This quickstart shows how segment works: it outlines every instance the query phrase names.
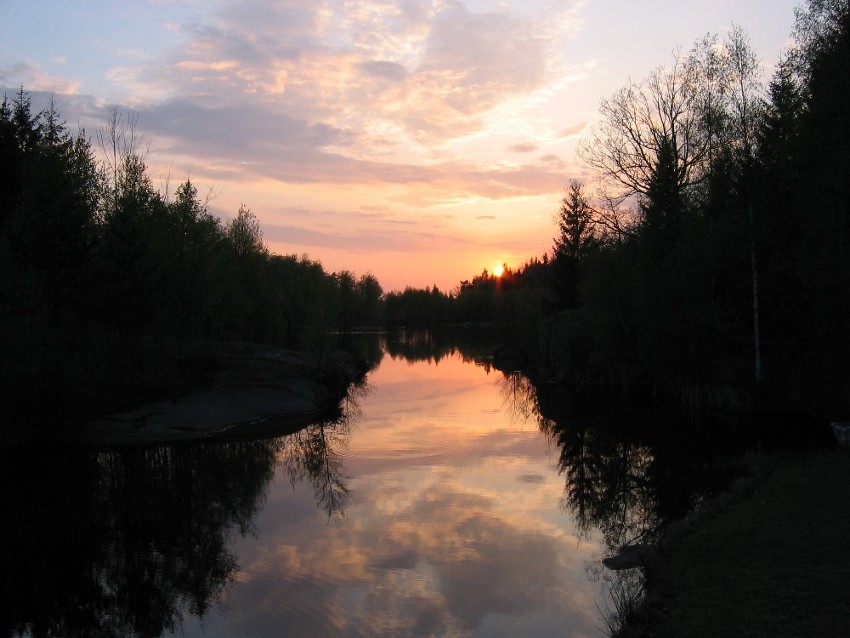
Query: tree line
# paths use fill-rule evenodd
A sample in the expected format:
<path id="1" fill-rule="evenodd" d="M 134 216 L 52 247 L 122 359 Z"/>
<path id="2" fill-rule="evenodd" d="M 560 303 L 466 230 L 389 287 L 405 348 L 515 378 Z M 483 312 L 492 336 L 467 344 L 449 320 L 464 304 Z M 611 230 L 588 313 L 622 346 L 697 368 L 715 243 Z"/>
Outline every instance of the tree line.
<path id="1" fill-rule="evenodd" d="M 826 409 L 844 394 L 849 377 L 844 362 L 850 352 L 848 325 L 850 213 L 847 186 L 850 182 L 850 13 L 846 0 L 812 0 L 796 11 L 795 47 L 784 55 L 767 87 L 761 84 L 760 64 L 743 30 L 736 26 L 722 39 L 710 34 L 639 82 L 632 82 L 600 103 L 600 121 L 580 146 L 579 156 L 596 175 L 598 205 L 590 207 L 580 184 L 573 183 L 559 218 L 583 223 L 562 227 L 558 260 L 568 265 L 559 283 L 571 312 L 564 318 L 570 339 L 560 341 L 565 355 L 581 352 L 580 364 L 618 376 L 637 375 L 668 388 L 709 384 L 715 388 L 751 389 L 791 401 L 794 405 Z"/>
<path id="2" fill-rule="evenodd" d="M 94 140 L 68 131 L 53 102 L 36 114 L 24 88 L 0 105 L 0 388 L 11 423 L 41 418 L 46 405 L 78 413 L 173 388 L 175 379 L 191 379 L 199 370 L 186 370 L 186 355 L 199 340 L 246 339 L 305 349 L 325 347 L 329 334 L 364 325 L 415 326 L 492 323 L 507 327 L 511 343 L 550 376 L 591 384 L 659 390 L 731 403 L 760 394 L 782 398 L 786 406 L 846 409 L 850 347 L 850 209 L 850 12 L 847 0 L 809 0 L 795 12 L 794 47 L 783 56 L 767 86 L 745 32 L 737 25 L 723 38 L 709 34 L 640 81 L 632 81 L 600 103 L 600 119 L 580 145 L 579 155 L 593 179 L 571 179 L 554 215 L 557 231 L 551 251 L 497 277 L 486 270 L 449 292 L 410 288 L 385 294 L 374 276 L 327 272 L 308 256 L 272 255 L 263 243 L 257 217 L 243 205 L 232 220 L 219 220 L 189 178 L 175 189 L 153 187 L 134 120 L 115 111 Z"/>
<path id="3" fill-rule="evenodd" d="M 145 162 L 146 150 L 135 131 L 135 119 L 113 110 L 106 126 L 91 140 L 82 129 L 71 134 L 52 99 L 46 108 L 34 113 L 30 94 L 22 88 L 10 99 L 7 95 L 0 107 L 0 383 L 6 424 L 49 424 L 58 416 L 107 409 L 141 396 L 175 390 L 174 385 L 199 373 L 187 367 L 188 356 L 199 343 L 220 339 L 245 339 L 304 349 L 324 348 L 329 333 L 380 320 L 382 290 L 376 278 L 344 271 L 331 273 L 306 256 L 271 254 L 263 243 L 258 218 L 243 204 L 233 219 L 222 220 L 210 212 L 210 196 L 202 197 L 189 177 L 172 192 L 169 184 L 155 189 Z"/>
<path id="4" fill-rule="evenodd" d="M 558 228 L 552 252 L 499 279 L 487 273 L 462 284 L 440 312 L 458 319 L 485 315 L 521 326 L 528 352 L 550 375 L 596 384 L 628 386 L 735 404 L 763 396 L 782 400 L 780 405 L 835 412 L 850 409 L 846 397 L 850 381 L 846 363 L 850 358 L 850 143 L 850 11 L 847 0 L 809 0 L 795 13 L 794 46 L 784 54 L 768 84 L 762 83 L 761 66 L 742 27 L 736 26 L 723 38 L 709 34 L 640 81 L 632 81 L 600 103 L 599 120 L 579 146 L 579 158 L 591 173 L 591 180 L 571 180 L 554 218 Z M 413 305 L 441 309 L 434 290 L 404 292 Z"/>

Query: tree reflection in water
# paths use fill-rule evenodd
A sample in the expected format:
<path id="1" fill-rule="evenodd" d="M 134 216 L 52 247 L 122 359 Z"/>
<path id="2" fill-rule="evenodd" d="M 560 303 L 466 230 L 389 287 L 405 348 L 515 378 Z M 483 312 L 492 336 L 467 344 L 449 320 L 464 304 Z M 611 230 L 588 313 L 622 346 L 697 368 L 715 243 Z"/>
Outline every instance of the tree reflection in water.
<path id="1" fill-rule="evenodd" d="M 502 398 L 504 410 L 509 417 L 517 421 L 525 421 L 534 418 L 543 426 L 546 421 L 540 414 L 537 398 L 537 390 L 526 375 L 517 371 L 511 372 L 502 372 L 502 378 L 498 380 L 499 392 Z"/>
<path id="2" fill-rule="evenodd" d="M 560 449 L 559 470 L 567 477 L 563 506 L 572 513 L 581 532 L 586 535 L 595 529 L 601 531 L 605 547 L 610 551 L 629 544 L 652 541 L 659 523 L 656 513 L 656 501 L 649 469 L 654 457 L 647 446 L 628 441 L 616 440 L 600 435 L 598 430 L 559 428 L 552 422 L 546 422 L 552 424 L 550 432 Z"/>
<path id="3" fill-rule="evenodd" d="M 518 418 L 536 418 L 541 429 L 557 447 L 559 472 L 566 478 L 561 507 L 575 519 L 580 536 L 586 537 L 599 531 L 606 554 L 614 554 L 623 546 L 641 543 L 654 544 L 662 534 L 665 525 L 697 509 L 702 501 L 728 488 L 732 480 L 746 471 L 745 450 L 762 448 L 783 440 L 778 426 L 763 431 L 752 424 L 745 425 L 722 415 L 685 414 L 681 410 L 667 412 L 657 409 L 643 413 L 634 406 L 617 405 L 615 401 L 594 401 L 573 394 L 553 384 L 537 383 L 520 373 L 505 373 L 500 385 L 506 409 Z M 619 628 L 624 616 L 641 597 L 645 586 L 642 569 L 610 571 L 597 560 L 587 566 L 589 578 L 602 581 L 609 601 L 602 605 L 604 619 L 613 633 Z"/>
<path id="4" fill-rule="evenodd" d="M 312 424 L 299 431 L 276 440 L 276 452 L 278 460 L 293 486 L 306 480 L 312 485 L 317 506 L 325 510 L 329 518 L 335 515 L 343 516 L 350 499 L 350 492 L 345 484 L 344 459 L 350 438 L 351 426 L 360 416 L 359 400 L 370 392 L 366 382 L 351 387 L 345 400 L 342 415 L 335 421 Z"/>
<path id="5" fill-rule="evenodd" d="M 559 471 L 567 477 L 562 507 L 570 512 L 576 521 L 580 534 L 586 536 L 598 529 L 601 533 L 606 554 L 614 554 L 621 547 L 638 543 L 651 543 L 657 540 L 661 528 L 651 467 L 654 460 L 652 451 L 648 446 L 613 438 L 590 428 L 560 428 L 555 421 L 543 421 L 559 448 Z M 611 572 L 598 560 L 586 566 L 589 578 L 602 581 L 607 598 L 599 608 L 612 635 L 644 594 L 645 580 L 642 570 L 632 569 Z"/>
<path id="6" fill-rule="evenodd" d="M 274 472 L 274 444 L 264 441 L 211 443 L 106 452 L 99 455 L 100 478 L 97 490 L 99 501 L 97 521 L 99 529 L 104 531 L 102 560 L 98 565 L 97 581 L 109 595 L 113 607 L 107 617 L 122 630 L 145 635 L 158 635 L 173 628 L 185 612 L 201 616 L 230 581 L 236 568 L 236 561 L 229 548 L 231 530 L 244 534 L 250 531 L 252 519 L 264 501 L 266 487 Z"/>
<path id="7" fill-rule="evenodd" d="M 343 415 L 337 421 L 314 424 L 296 433 L 269 440 L 214 442 L 114 450 L 95 454 L 46 454 L 39 450 L 26 459 L 19 454 L 3 465 L 4 507 L 11 523 L 5 526 L 11 537 L 3 547 L 4 566 L 16 577 L 3 579 L 4 612 L 0 613 L 0 631 L 3 635 L 156 636 L 179 627 L 186 613 L 202 617 L 233 580 L 238 566 L 231 548 L 232 536 L 252 533 L 254 517 L 261 508 L 278 463 L 293 481 L 310 481 L 318 503 L 330 516 L 342 514 L 350 494 L 345 484 L 343 461 L 353 415 L 357 414 L 356 394 L 365 392 L 365 386 L 348 398 Z"/>
<path id="8" fill-rule="evenodd" d="M 561 507 L 575 519 L 580 538 L 587 538 L 597 530 L 601 533 L 605 554 L 613 554 L 622 546 L 637 543 L 650 543 L 656 540 L 662 525 L 653 470 L 655 459 L 652 448 L 635 440 L 623 437 L 623 432 L 614 433 L 594 420 L 594 413 L 582 415 L 562 404 L 564 397 L 561 393 L 549 393 L 542 398 L 538 387 L 524 373 L 506 372 L 499 383 L 504 405 L 508 413 L 519 419 L 536 418 L 540 428 L 556 444 L 558 453 L 558 471 L 566 477 Z M 587 565 L 588 576 L 594 580 L 601 580 L 607 599 L 599 608 L 612 634 L 644 591 L 644 575 L 635 569 L 610 572 L 597 560 Z"/>
<path id="9" fill-rule="evenodd" d="M 525 375 L 519 372 L 504 373 L 499 385 L 506 411 L 516 419 L 536 418 L 540 428 L 558 445 L 558 471 L 566 477 L 562 507 L 573 515 L 581 534 L 586 537 L 595 530 L 601 531 L 606 549 L 613 551 L 626 544 L 651 541 L 658 530 L 657 502 L 651 468 L 654 461 L 653 452 L 649 446 L 614 435 L 604 429 L 580 424 L 574 417 L 553 413 L 545 402 L 541 405 L 537 386 Z"/>

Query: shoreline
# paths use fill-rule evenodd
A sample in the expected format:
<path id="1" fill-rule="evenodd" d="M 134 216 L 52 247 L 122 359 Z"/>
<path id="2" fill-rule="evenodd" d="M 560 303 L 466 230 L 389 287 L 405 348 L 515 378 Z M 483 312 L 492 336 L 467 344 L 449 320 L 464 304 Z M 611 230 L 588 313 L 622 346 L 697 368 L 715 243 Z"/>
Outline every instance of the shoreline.
<path id="1" fill-rule="evenodd" d="M 174 398 L 152 401 L 131 409 L 104 414 L 89 421 L 83 428 L 81 440 L 85 446 L 106 447 L 164 444 L 206 439 L 262 438 L 292 432 L 317 421 L 339 418 L 340 403 L 346 396 L 349 386 L 360 376 L 350 358 L 340 352 L 322 356 L 259 344 L 231 343 L 217 345 L 214 351 L 205 355 L 213 360 L 215 369 L 207 386 Z"/>
<path id="2" fill-rule="evenodd" d="M 850 471 L 850 451 L 837 447 L 833 450 L 768 455 L 757 473 L 665 533 L 656 558 L 647 568 L 648 593 L 625 621 L 616 636 L 671 638 L 714 636 L 841 635 L 850 629 L 850 529 L 850 499 L 846 494 Z"/>

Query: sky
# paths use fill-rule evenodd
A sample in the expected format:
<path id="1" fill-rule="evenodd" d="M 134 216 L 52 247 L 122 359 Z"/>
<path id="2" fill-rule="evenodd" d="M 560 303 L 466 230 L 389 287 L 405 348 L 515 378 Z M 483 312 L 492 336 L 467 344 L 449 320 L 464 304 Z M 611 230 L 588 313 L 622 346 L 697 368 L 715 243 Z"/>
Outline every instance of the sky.
<path id="1" fill-rule="evenodd" d="M 172 191 L 188 177 L 211 199 L 210 210 L 224 219 L 233 218 L 243 203 L 260 219 L 264 242 L 273 253 L 307 255 L 330 272 L 343 270 L 374 275 L 386 291 L 437 285 L 443 292 L 502 262 L 514 268 L 551 250 L 556 230 L 553 216 L 571 178 L 593 178 L 575 157 L 576 146 L 598 117 L 598 101 L 671 60 L 675 49 L 687 50 L 707 32 L 723 35 L 736 23 L 746 30 L 768 78 L 782 51 L 789 47 L 797 0 L 505 0 L 96 0 L 0 0 L 0 91 L 12 97 L 21 85 L 32 94 L 33 106 L 41 109 L 52 94 L 59 112 L 73 129 L 79 123 L 92 138 L 114 109 L 135 119 L 155 187 Z"/>

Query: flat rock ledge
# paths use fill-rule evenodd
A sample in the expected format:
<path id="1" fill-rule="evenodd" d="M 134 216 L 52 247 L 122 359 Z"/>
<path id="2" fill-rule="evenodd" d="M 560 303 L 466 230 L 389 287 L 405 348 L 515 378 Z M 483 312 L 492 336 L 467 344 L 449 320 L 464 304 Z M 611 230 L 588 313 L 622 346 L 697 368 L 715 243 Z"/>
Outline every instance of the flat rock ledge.
<path id="1" fill-rule="evenodd" d="M 83 436 L 84 442 L 97 447 L 110 447 L 127 445 L 144 445 L 213 438 L 254 438 L 292 432 L 313 422 L 339 415 L 339 404 L 351 382 L 357 376 L 353 364 L 339 353 L 323 357 L 257 344 L 229 344 L 218 348 L 211 356 L 214 372 L 211 385 L 174 399 L 153 402 L 131 410 L 103 415 L 88 423 Z"/>

